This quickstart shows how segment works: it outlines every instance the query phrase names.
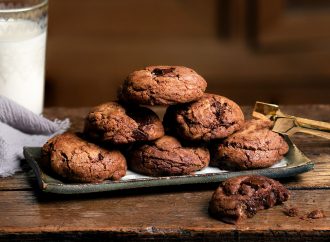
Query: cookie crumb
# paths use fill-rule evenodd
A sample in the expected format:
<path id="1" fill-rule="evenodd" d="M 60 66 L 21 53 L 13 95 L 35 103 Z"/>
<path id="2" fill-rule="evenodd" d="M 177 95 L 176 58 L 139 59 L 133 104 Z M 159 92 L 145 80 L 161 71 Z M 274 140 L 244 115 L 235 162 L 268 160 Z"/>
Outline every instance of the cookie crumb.
<path id="1" fill-rule="evenodd" d="M 286 207 L 284 208 L 284 212 L 287 216 L 291 217 L 295 217 L 298 216 L 298 212 L 299 212 L 298 208 L 294 207 Z"/>
<path id="2" fill-rule="evenodd" d="M 317 219 L 324 218 L 325 216 L 324 211 L 319 209 L 315 209 L 317 210 L 314 210 L 307 214 L 307 218 L 313 219 Z"/>

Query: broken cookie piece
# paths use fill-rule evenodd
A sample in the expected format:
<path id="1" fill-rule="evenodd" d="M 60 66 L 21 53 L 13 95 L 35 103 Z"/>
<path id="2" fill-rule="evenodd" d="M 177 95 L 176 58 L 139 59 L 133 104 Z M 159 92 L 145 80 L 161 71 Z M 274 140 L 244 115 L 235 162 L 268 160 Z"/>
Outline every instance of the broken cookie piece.
<path id="1" fill-rule="evenodd" d="M 228 179 L 221 184 L 214 193 L 209 204 L 209 211 L 212 216 L 225 222 L 234 224 L 241 219 L 253 217 L 257 212 L 259 210 L 266 209 L 282 203 L 288 200 L 289 196 L 288 190 L 280 183 L 267 177 L 250 175 L 252 176 L 241 176 Z"/>

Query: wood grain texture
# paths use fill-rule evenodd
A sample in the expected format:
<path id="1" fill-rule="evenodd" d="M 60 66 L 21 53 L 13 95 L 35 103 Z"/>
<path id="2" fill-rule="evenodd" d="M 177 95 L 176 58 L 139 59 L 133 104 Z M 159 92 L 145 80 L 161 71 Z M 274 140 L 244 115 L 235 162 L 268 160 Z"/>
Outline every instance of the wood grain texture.
<path id="1" fill-rule="evenodd" d="M 76 233 L 76 239 L 84 238 L 84 232 L 96 232 L 93 236 L 97 238 L 97 231 L 101 231 L 105 234 L 127 237 L 136 235 L 150 237 L 163 238 L 180 237 L 181 239 L 194 237 L 201 238 L 211 238 L 226 237 L 231 241 L 240 239 L 244 240 L 262 236 L 272 241 L 285 238 L 291 241 L 296 241 L 303 236 L 314 237 L 321 240 L 330 235 L 330 190 L 314 190 L 312 191 L 292 191 L 288 206 L 293 205 L 299 209 L 299 217 L 288 217 L 283 213 L 284 208 L 280 206 L 260 212 L 254 217 L 243 221 L 236 225 L 229 225 L 211 218 L 208 214 L 207 210 L 212 191 L 200 191 L 162 192 L 131 194 L 108 194 L 72 197 L 55 197 L 48 194 L 41 194 L 30 191 L 14 191 L 1 193 L 6 199 L 0 199 L 0 206 L 2 218 L 0 222 L 0 239 L 20 233 L 29 233 L 32 238 L 42 237 L 46 233 L 66 233 L 71 234 Z M 317 208 L 324 210 L 326 218 L 312 220 L 298 218 Z"/>
<path id="2" fill-rule="evenodd" d="M 55 241 L 62 239 L 69 241 L 77 241 L 83 239 L 88 241 L 109 240 L 124 241 L 128 240 L 141 241 L 157 240 L 208 241 L 265 241 L 327 241 L 330 236 L 330 141 L 315 137 L 300 134 L 293 137 L 294 143 L 310 158 L 315 162 L 315 170 L 292 178 L 280 180 L 291 190 L 291 197 L 286 205 L 298 207 L 301 216 L 312 210 L 319 208 L 324 210 L 327 217 L 319 220 L 301 219 L 297 217 L 288 217 L 283 213 L 284 208 L 279 206 L 268 210 L 259 212 L 256 216 L 237 225 L 228 225 L 209 217 L 207 212 L 208 202 L 218 184 L 203 184 L 156 188 L 137 189 L 97 194 L 75 195 L 58 195 L 39 192 L 33 173 L 26 165 L 24 170 L 9 178 L 0 179 L 0 241 L 11 241 L 32 240 Z M 302 105 L 300 106 L 280 106 L 281 110 L 286 113 L 307 118 L 330 122 L 330 105 Z M 84 118 L 90 108 L 51 108 L 45 110 L 44 115 L 50 118 L 70 118 L 72 125 L 71 130 L 78 131 L 82 130 Z M 242 107 L 247 118 L 251 117 L 252 107 Z M 161 107 L 154 110 L 161 116 L 164 111 Z"/>

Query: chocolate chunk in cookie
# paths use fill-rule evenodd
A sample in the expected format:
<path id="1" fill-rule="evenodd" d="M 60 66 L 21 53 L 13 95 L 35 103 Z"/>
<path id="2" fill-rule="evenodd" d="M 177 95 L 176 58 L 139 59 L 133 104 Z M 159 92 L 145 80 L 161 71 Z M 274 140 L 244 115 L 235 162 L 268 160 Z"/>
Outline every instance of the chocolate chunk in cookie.
<path id="1" fill-rule="evenodd" d="M 113 144 L 126 144 L 138 141 L 147 141 L 154 140 L 163 136 L 164 134 L 164 129 L 162 123 L 156 114 L 148 108 L 135 106 L 126 107 L 116 102 L 110 102 L 103 104 L 96 107 L 88 114 L 85 120 L 85 125 L 84 132 L 90 137 L 96 140 L 109 142 Z"/>
<path id="2" fill-rule="evenodd" d="M 207 166 L 209 162 L 209 152 L 206 148 L 196 147 L 183 147 L 178 140 L 170 136 L 165 136 L 151 143 L 139 145 L 132 148 L 128 157 L 128 164 L 130 169 L 139 173 L 152 176 L 182 175 L 187 174 L 191 174 L 192 172 L 200 170 Z"/>
<path id="3" fill-rule="evenodd" d="M 224 138 L 228 136 L 241 128 L 244 122 L 244 116 L 240 108 L 236 103 L 225 97 L 212 94 L 204 94 L 204 96 L 198 101 L 186 104 L 171 106 L 166 111 L 163 122 L 165 129 L 175 132 L 184 139 L 193 141 L 197 140 L 210 141 L 210 140 Z"/>
<path id="4" fill-rule="evenodd" d="M 97 145 L 88 142 L 76 134 L 67 132 L 52 138 L 42 147 L 42 154 L 43 164 L 46 164 L 55 173 L 69 181 L 89 183 L 100 182 L 106 179 L 118 180 L 126 174 L 127 167 L 125 157 L 118 151 L 114 150 L 110 151 L 97 146 Z"/>
<path id="5" fill-rule="evenodd" d="M 211 165 L 226 169 L 235 170 L 240 170 L 260 168 L 270 167 L 278 161 L 282 159 L 284 155 L 288 152 L 288 145 L 285 141 L 282 136 L 270 130 L 273 122 L 266 120 L 251 120 L 246 122 L 241 130 L 231 135 L 212 150 L 212 160 Z"/>
<path id="6" fill-rule="evenodd" d="M 193 70 L 189 68 L 180 66 L 149 66 L 141 70 L 135 71 L 129 75 L 120 89 L 118 95 L 119 99 L 125 102 L 134 102 L 147 105 L 171 105 L 179 103 L 184 103 L 194 101 L 202 97 L 207 85 L 206 81 L 198 74 Z"/>
<path id="7" fill-rule="evenodd" d="M 289 196 L 289 192 L 283 185 L 276 181 L 262 176 L 241 176 L 228 179 L 221 184 L 214 193 L 209 204 L 209 211 L 212 216 L 228 223 L 235 223 L 244 218 L 249 218 L 254 216 L 258 210 L 266 209 L 282 203 L 288 200 Z"/>

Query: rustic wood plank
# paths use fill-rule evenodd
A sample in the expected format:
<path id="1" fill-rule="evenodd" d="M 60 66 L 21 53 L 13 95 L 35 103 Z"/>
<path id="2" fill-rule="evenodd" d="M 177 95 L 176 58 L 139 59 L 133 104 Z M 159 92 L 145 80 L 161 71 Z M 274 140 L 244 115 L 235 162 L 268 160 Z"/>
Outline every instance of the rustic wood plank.
<path id="1" fill-rule="evenodd" d="M 97 231 L 102 231 L 104 236 L 114 234 L 118 237 L 136 236 L 140 238 L 147 237 L 170 237 L 191 238 L 195 236 L 199 238 L 226 238 L 231 241 L 238 240 L 242 241 L 260 236 L 264 239 L 273 241 L 286 238 L 291 241 L 296 241 L 303 236 L 311 237 L 316 241 L 324 239 L 330 235 L 330 190 L 314 190 L 312 191 L 292 191 L 288 205 L 297 207 L 301 216 L 315 209 L 323 209 L 327 217 L 313 220 L 296 217 L 288 217 L 283 213 L 284 208 L 280 206 L 264 211 L 259 212 L 255 217 L 246 220 L 236 225 L 226 224 L 209 217 L 207 210 L 212 191 L 193 191 L 183 192 L 162 191 L 142 192 L 138 191 L 113 194 L 105 194 L 77 196 L 53 196 L 49 194 L 42 194 L 31 191 L 15 191 L 1 192 L 1 196 L 6 199 L 0 199 L 0 239 L 4 240 L 10 237 L 14 238 L 17 234 L 22 233 L 31 238 L 43 238 L 48 232 L 51 239 L 54 233 L 75 234 L 75 239 L 83 238 L 85 232 L 89 232 L 88 236 L 94 237 L 98 236 Z M 95 234 L 89 233 L 95 230 Z"/>
<path id="2" fill-rule="evenodd" d="M 301 215 L 317 208 L 323 209 L 328 217 L 317 220 L 304 220 L 297 217 L 291 218 L 283 214 L 283 207 L 279 207 L 258 213 L 254 218 L 245 221 L 235 226 L 222 223 L 209 217 L 207 211 L 208 202 L 217 184 L 210 184 L 143 189 L 137 189 L 107 193 L 69 196 L 43 193 L 36 188 L 36 181 L 31 171 L 25 166 L 23 171 L 12 177 L 0 179 L 0 241 L 42 240 L 49 241 L 56 241 L 60 239 L 73 240 L 108 240 L 125 241 L 131 239 L 138 241 L 144 241 L 152 239 L 164 239 L 171 240 L 176 239 L 194 241 L 204 240 L 211 241 L 219 240 L 232 241 L 299 241 L 303 239 L 307 241 L 328 241 L 330 234 L 330 141 L 315 137 L 303 135 L 296 135 L 293 139 L 297 146 L 310 158 L 316 163 L 315 170 L 296 177 L 282 180 L 291 190 L 292 196 L 288 204 L 299 208 Z M 295 115 L 326 121 L 330 121 L 330 105 L 302 105 L 300 106 L 287 106 L 281 107 L 284 112 Z M 83 119 L 89 108 L 70 109 L 66 108 L 53 108 L 45 110 L 45 116 L 52 118 L 70 118 L 73 124 L 71 130 L 78 131 L 82 129 Z M 243 107 L 246 116 L 250 118 L 252 107 Z M 157 113 L 162 114 L 163 110 L 156 108 Z"/>
<path id="3" fill-rule="evenodd" d="M 25 190 L 38 189 L 37 182 L 37 181 L 33 172 L 31 168 L 26 168 L 28 169 L 24 169 L 24 171 L 19 172 L 12 176 L 4 178 L 0 178 L 0 192 L 2 191 L 21 190 Z"/>

